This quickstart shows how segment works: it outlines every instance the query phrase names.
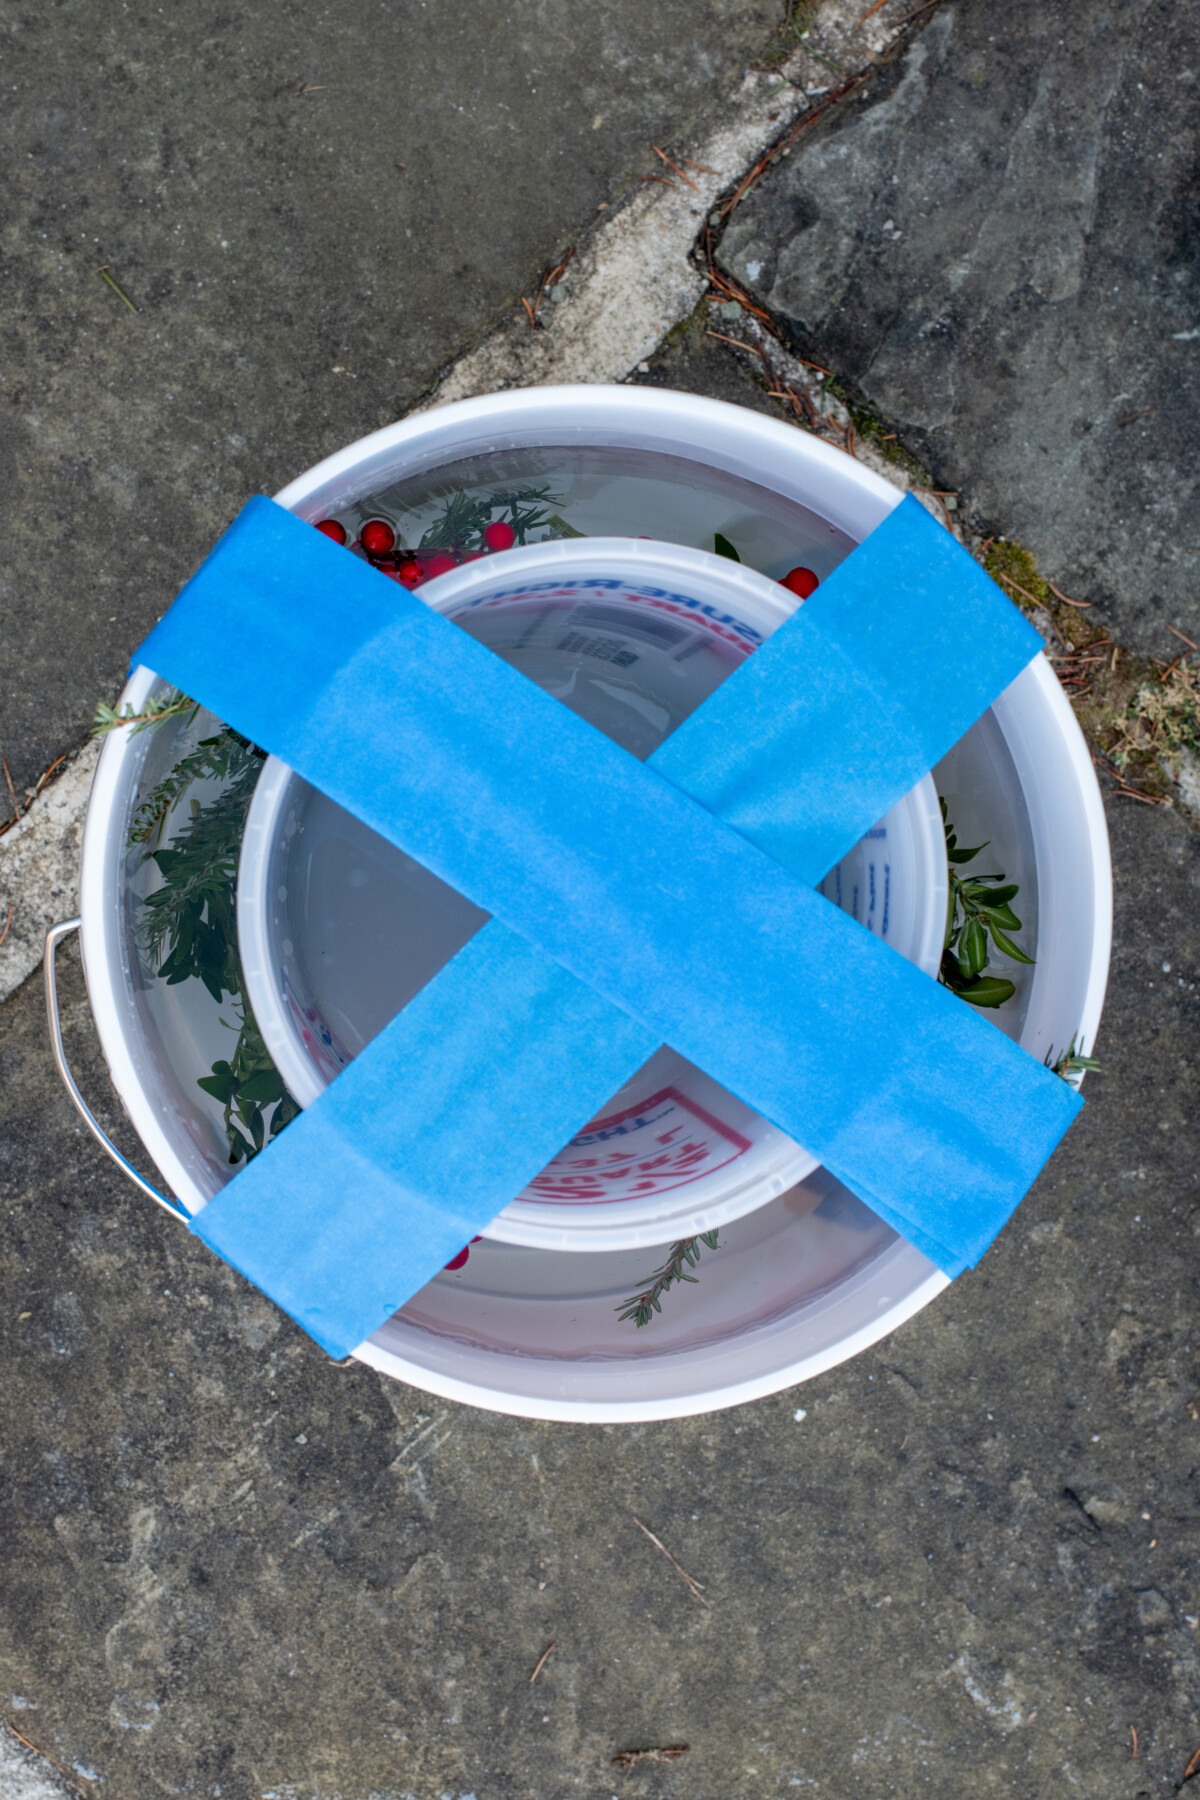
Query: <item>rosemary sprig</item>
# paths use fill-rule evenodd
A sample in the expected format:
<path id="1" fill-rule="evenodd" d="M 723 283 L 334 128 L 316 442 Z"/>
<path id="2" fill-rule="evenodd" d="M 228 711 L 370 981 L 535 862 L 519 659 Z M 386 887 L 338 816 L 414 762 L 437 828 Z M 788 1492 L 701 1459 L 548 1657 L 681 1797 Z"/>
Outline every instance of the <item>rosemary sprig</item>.
<path id="1" fill-rule="evenodd" d="M 715 1251 L 718 1243 L 718 1232 L 714 1230 L 673 1242 L 667 1261 L 651 1276 L 648 1286 L 641 1292 L 631 1297 L 614 1310 L 619 1312 L 621 1323 L 632 1318 L 639 1329 L 652 1321 L 654 1313 L 661 1312 L 661 1297 L 674 1284 L 681 1281 L 696 1283 L 696 1278 L 686 1272 L 688 1267 L 695 1267 L 699 1261 L 701 1244 Z"/>
<path id="2" fill-rule="evenodd" d="M 1085 1072 L 1100 1072 L 1101 1066 L 1098 1061 L 1092 1057 L 1084 1054 L 1081 1044 L 1077 1051 L 1075 1035 L 1071 1037 L 1068 1047 L 1053 1060 L 1053 1047 L 1048 1050 L 1043 1064 L 1053 1073 L 1066 1080 L 1076 1075 L 1082 1076 Z"/>
<path id="3" fill-rule="evenodd" d="M 91 730 L 91 737 L 100 737 L 115 729 L 130 726 L 134 734 L 170 718 L 188 716 L 185 723 L 190 724 L 200 709 L 199 703 L 173 689 L 167 695 L 148 697 L 141 712 L 136 714 L 129 703 L 119 710 L 103 702 L 97 705 Z"/>
<path id="4" fill-rule="evenodd" d="M 949 892 L 946 928 L 939 980 L 973 1006 L 996 1009 L 1015 994 L 1015 984 L 1009 979 L 983 974 L 991 959 L 990 943 L 1012 960 L 1032 966 L 1033 960 L 1007 934 L 1022 927 L 1010 904 L 1019 892 L 1019 884 L 1007 882 L 1003 872 L 962 878 L 957 868 L 974 860 L 988 844 L 968 848 L 959 846 L 944 798 L 939 797 L 949 864 Z"/>

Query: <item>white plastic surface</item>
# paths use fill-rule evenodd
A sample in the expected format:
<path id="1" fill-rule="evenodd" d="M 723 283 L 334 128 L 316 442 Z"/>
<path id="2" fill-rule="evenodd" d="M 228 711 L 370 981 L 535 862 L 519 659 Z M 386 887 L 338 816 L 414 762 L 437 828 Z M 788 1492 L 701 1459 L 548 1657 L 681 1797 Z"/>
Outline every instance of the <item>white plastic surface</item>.
<path id="1" fill-rule="evenodd" d="M 575 1257 L 486 1243 L 474 1246 L 463 1271 L 440 1276 L 355 1354 L 381 1371 L 445 1398 L 523 1416 L 578 1421 L 650 1420 L 699 1413 L 784 1389 L 859 1353 L 919 1311 L 947 1284 L 944 1277 L 820 1171 L 798 1187 L 722 1230 L 722 1249 L 700 1265 L 700 1286 L 670 1295 L 663 1316 L 641 1334 L 613 1324 L 613 1310 L 648 1274 L 645 1252 Z M 999 863 L 1023 883 L 1020 904 L 1038 962 L 1011 1007 L 994 1019 L 1040 1059 L 1074 1039 L 1090 1050 L 1099 1024 L 1111 942 L 1111 871 L 1103 810 L 1086 744 L 1049 665 L 1039 657 L 934 773 L 970 843 L 972 809 L 993 839 Z M 721 404 L 652 389 L 540 389 L 464 403 L 391 426 L 323 463 L 282 491 L 280 501 L 312 521 L 409 473 L 495 446 L 604 442 L 707 463 L 812 507 L 857 543 L 899 502 L 900 494 L 851 459 L 790 426 Z M 89 809 L 81 882 L 84 958 L 94 1016 L 117 1090 L 164 1179 L 194 1213 L 228 1174 L 147 1010 L 128 956 L 125 839 L 130 809 L 147 754 L 146 739 L 115 732 L 104 747 Z M 137 670 L 123 697 L 137 708 L 155 683 L 149 671 Z"/>

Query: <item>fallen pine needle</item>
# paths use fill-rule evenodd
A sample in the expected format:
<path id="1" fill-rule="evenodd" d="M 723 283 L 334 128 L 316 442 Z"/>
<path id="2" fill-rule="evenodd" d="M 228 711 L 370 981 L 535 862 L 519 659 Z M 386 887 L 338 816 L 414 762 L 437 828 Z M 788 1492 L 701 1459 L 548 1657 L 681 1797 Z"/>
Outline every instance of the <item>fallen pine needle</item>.
<path id="1" fill-rule="evenodd" d="M 13 914 L 13 906 L 10 901 L 7 911 L 7 916 L 3 931 L 0 931 L 0 946 L 2 946 L 8 934 L 11 925 Z"/>
<path id="2" fill-rule="evenodd" d="M 706 165 L 702 165 L 686 157 L 681 158 L 683 163 L 699 172 L 705 172 L 720 178 L 720 172 Z"/>
<path id="3" fill-rule="evenodd" d="M 630 1749 L 616 1753 L 611 1759 L 611 1766 L 626 1770 L 640 1762 L 670 1762 L 689 1752 L 690 1746 L 685 1743 L 665 1746 Z"/>
<path id="4" fill-rule="evenodd" d="M 1179 638 L 1193 650 L 1200 649 L 1196 643 L 1172 625 L 1168 624 L 1166 628 Z"/>
<path id="5" fill-rule="evenodd" d="M 1061 602 L 1078 609 L 1086 609 L 1091 607 L 1093 603 L 1075 600 L 1067 596 L 1060 590 L 1046 577 L 1046 584 Z"/>
<path id="6" fill-rule="evenodd" d="M 655 182 L 666 185 L 675 186 L 676 184 L 671 178 L 654 175 L 644 175 L 637 178 L 642 183 Z"/>
<path id="7" fill-rule="evenodd" d="M 21 817 L 11 775 L 6 760 L 0 758 L 0 764 L 3 768 L 3 772 L 11 803 L 14 819 Z"/>
<path id="8" fill-rule="evenodd" d="M 735 339 L 723 333 L 708 329 L 705 334 L 745 350 L 753 354 L 760 354 L 756 347 L 742 340 Z"/>
<path id="9" fill-rule="evenodd" d="M 710 1603 L 704 1598 L 703 1585 L 694 1579 L 677 1561 L 657 1536 L 634 1515 L 630 1514 L 634 1521 L 652 1543 L 668 1560 L 684 1580 L 693 1596 L 703 1605 L 711 1610 Z"/>
<path id="10" fill-rule="evenodd" d="M 1131 1759 L 1136 1759 L 1138 1755 L 1138 1734 L 1135 1726 L 1131 1725 L 1130 1730 L 1132 1744 L 1131 1755 Z"/>
<path id="11" fill-rule="evenodd" d="M 857 31 L 886 4 L 886 0 L 874 0 L 874 4 L 867 11 L 856 23 L 853 30 Z"/>
<path id="12" fill-rule="evenodd" d="M 531 1686 L 536 1681 L 539 1675 L 556 1646 L 555 1642 L 551 1642 L 542 1655 L 532 1673 L 530 1679 Z"/>
<path id="13" fill-rule="evenodd" d="M 1188 1762 L 1180 1780 L 1179 1786 L 1193 1778 L 1200 1770 L 1200 1747 L 1196 1748 Z"/>
<path id="14" fill-rule="evenodd" d="M 138 315 L 140 310 L 120 285 L 111 275 L 108 271 L 107 264 L 99 268 L 97 272 L 106 283 L 118 296 L 131 311 Z"/>
<path id="15" fill-rule="evenodd" d="M 655 144 L 651 147 L 667 166 L 674 170 L 684 182 L 696 192 L 700 192 L 695 183 Z"/>

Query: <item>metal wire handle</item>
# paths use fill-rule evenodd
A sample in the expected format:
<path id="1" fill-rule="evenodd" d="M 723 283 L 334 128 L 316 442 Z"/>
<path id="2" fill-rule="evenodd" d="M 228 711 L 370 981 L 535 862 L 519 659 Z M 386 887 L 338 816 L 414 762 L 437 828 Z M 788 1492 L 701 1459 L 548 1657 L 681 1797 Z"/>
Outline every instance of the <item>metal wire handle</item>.
<path id="1" fill-rule="evenodd" d="M 144 1194 L 177 1219 L 188 1221 L 189 1215 L 181 1205 L 163 1195 L 147 1181 L 110 1140 L 94 1116 L 80 1092 L 66 1060 L 59 1011 L 55 964 L 56 951 L 60 942 L 82 924 L 78 917 L 52 926 L 47 933 L 44 966 L 45 995 L 52 1051 L 61 1078 L 80 1116 L 96 1140 L 109 1156 Z"/>

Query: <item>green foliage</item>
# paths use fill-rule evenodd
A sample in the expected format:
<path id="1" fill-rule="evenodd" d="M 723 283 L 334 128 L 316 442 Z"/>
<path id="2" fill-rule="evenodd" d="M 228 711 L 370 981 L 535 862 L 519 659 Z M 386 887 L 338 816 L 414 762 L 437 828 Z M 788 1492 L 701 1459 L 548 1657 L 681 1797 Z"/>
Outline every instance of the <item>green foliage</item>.
<path id="1" fill-rule="evenodd" d="M 115 729 L 130 726 L 135 734 L 169 718 L 189 715 L 186 721 L 189 725 L 199 710 L 199 703 L 173 689 L 168 695 L 153 696 L 147 700 L 141 713 L 135 713 L 128 703 L 119 710 L 102 702 L 98 704 L 94 715 L 91 736 L 100 737 Z"/>
<path id="2" fill-rule="evenodd" d="M 526 545 L 530 531 L 548 529 L 548 536 L 581 536 L 549 509 L 563 504 L 552 495 L 548 485 L 538 488 L 494 492 L 487 497 L 473 496 L 461 491 L 450 497 L 438 519 L 425 531 L 418 548 L 465 551 L 480 550 L 484 547 L 483 530 L 491 522 L 506 522 L 513 528 L 517 546 Z"/>
<path id="3" fill-rule="evenodd" d="M 232 731 L 224 729 L 181 758 L 135 811 L 129 838 L 159 870 L 163 884 L 142 899 L 137 931 L 139 946 L 154 972 L 170 985 L 199 978 L 218 1005 L 227 995 L 233 1002 L 238 1034 L 229 1060 L 218 1060 L 197 1085 L 222 1106 L 230 1164 L 249 1161 L 300 1111 L 270 1059 L 244 989 L 236 932 L 236 878 L 242 831 L 265 754 Z M 192 796 L 184 824 L 164 846 L 161 841 L 168 819 L 194 781 L 219 778 L 227 785 L 205 805 Z M 164 708 L 153 722 L 170 715 Z M 159 848 L 144 849 L 152 838 Z"/>
<path id="4" fill-rule="evenodd" d="M 190 785 L 205 779 L 226 779 L 235 774 L 240 757 L 251 749 L 246 740 L 226 728 L 219 735 L 200 740 L 195 750 L 179 760 L 165 778 L 138 806 L 130 830 L 130 843 L 143 843 L 160 840 L 168 816 Z"/>
<path id="5" fill-rule="evenodd" d="M 1100 1072 L 1101 1065 L 1093 1058 L 1083 1053 L 1082 1045 L 1077 1049 L 1074 1035 L 1067 1048 L 1055 1060 L 1052 1047 L 1047 1052 L 1044 1062 L 1051 1072 L 1068 1081 L 1074 1076 L 1081 1076 L 1086 1072 Z"/>
<path id="6" fill-rule="evenodd" d="M 1016 991 L 1012 980 L 983 973 L 990 963 L 992 946 L 1014 961 L 1032 966 L 1033 961 L 1009 935 L 1022 927 L 1010 904 L 1020 891 L 1017 883 L 1006 883 L 1004 872 L 963 878 L 957 871 L 979 855 L 988 844 L 967 848 L 958 845 L 956 834 L 948 819 L 946 800 L 939 798 L 949 862 L 949 894 L 945 937 L 939 979 L 960 997 L 978 1007 L 993 1009 L 1005 1003 Z"/>
<path id="7" fill-rule="evenodd" d="M 621 1323 L 633 1318 L 638 1329 L 651 1322 L 655 1313 L 661 1312 L 661 1297 L 674 1284 L 681 1281 L 695 1283 L 697 1278 L 687 1273 L 687 1268 L 696 1266 L 699 1261 L 701 1244 L 715 1250 L 718 1244 L 718 1232 L 714 1230 L 674 1242 L 667 1260 L 650 1278 L 646 1288 L 614 1309 L 619 1312 Z"/>

